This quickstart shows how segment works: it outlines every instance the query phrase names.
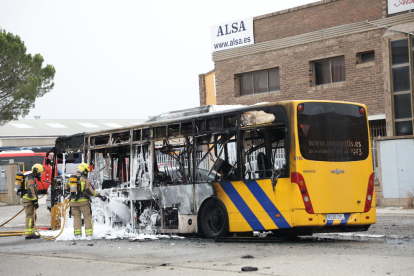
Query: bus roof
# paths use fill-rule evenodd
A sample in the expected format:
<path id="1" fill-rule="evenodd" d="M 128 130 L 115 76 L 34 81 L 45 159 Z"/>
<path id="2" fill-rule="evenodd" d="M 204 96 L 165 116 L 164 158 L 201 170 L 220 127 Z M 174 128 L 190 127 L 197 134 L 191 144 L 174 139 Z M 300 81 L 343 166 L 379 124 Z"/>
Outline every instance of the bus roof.
<path id="1" fill-rule="evenodd" d="M 90 132 L 86 132 L 82 134 L 89 135 L 109 133 L 120 132 L 134 128 L 140 128 L 148 126 L 172 123 L 176 121 L 190 120 L 206 116 L 218 115 L 226 113 L 237 112 L 245 110 L 249 110 L 262 107 L 278 105 L 285 105 L 297 103 L 312 102 L 330 102 L 334 103 L 355 104 L 365 106 L 364 104 L 357 103 L 351 102 L 339 101 L 317 100 L 288 100 L 290 101 L 268 102 L 264 102 L 252 105 L 222 105 L 224 106 L 216 105 L 204 106 L 182 110 L 167 112 L 151 118 L 145 122 L 133 126 Z"/>
<path id="2" fill-rule="evenodd" d="M 170 124 L 179 121 L 191 121 L 191 120 L 208 116 L 220 115 L 228 113 L 246 111 L 263 107 L 282 105 L 284 106 L 297 103 L 314 102 L 326 102 L 350 104 L 355 104 L 365 106 L 364 104 L 340 101 L 316 100 L 288 100 L 290 101 L 266 102 L 250 105 L 242 106 L 244 105 L 204 106 L 182 110 L 167 112 L 153 117 L 145 122 L 131 126 L 91 132 L 80 133 L 68 136 L 61 136 L 56 139 L 56 148 L 57 152 L 63 152 L 70 149 L 70 150 L 79 149 L 83 144 L 85 136 L 91 136 L 100 134 L 104 135 L 110 133 L 123 132 L 131 129 L 148 127 L 156 125 Z"/>

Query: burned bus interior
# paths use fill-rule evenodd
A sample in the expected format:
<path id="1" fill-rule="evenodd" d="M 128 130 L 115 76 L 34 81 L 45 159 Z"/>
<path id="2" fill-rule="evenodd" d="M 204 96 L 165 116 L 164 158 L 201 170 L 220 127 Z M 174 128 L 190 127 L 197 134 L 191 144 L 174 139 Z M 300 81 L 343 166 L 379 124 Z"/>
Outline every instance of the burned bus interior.
<path id="1" fill-rule="evenodd" d="M 122 221 L 114 216 L 112 224 L 132 225 L 133 229 L 146 229 L 150 226 L 160 232 L 197 232 L 197 214 L 204 200 L 214 196 L 213 183 L 223 181 L 242 181 L 248 179 L 255 179 L 289 177 L 288 157 L 289 135 L 286 109 L 280 105 L 270 106 L 252 107 L 239 110 L 191 115 L 181 118 L 159 121 L 155 117 L 149 122 L 129 128 L 81 134 L 58 138 L 55 147 L 58 154 L 66 154 L 76 152 L 83 153 L 83 161 L 91 165 L 91 173 L 89 177 L 96 189 L 103 190 L 111 200 L 119 199 L 131 212 L 131 221 Z"/>

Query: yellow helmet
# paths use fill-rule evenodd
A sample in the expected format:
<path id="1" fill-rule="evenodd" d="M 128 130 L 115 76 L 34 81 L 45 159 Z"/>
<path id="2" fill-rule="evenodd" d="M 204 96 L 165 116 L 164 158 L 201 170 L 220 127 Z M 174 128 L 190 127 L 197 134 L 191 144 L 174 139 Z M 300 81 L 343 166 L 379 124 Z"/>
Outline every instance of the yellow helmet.
<path id="1" fill-rule="evenodd" d="M 38 163 L 37 163 L 33 165 L 32 168 L 32 172 L 35 174 L 40 174 L 44 172 L 45 172 L 45 170 L 43 166 L 44 165 L 42 165 Z"/>
<path id="2" fill-rule="evenodd" d="M 89 171 L 90 173 L 90 170 L 89 165 L 85 163 L 81 163 L 78 167 L 77 169 L 80 173 L 87 174 Z"/>

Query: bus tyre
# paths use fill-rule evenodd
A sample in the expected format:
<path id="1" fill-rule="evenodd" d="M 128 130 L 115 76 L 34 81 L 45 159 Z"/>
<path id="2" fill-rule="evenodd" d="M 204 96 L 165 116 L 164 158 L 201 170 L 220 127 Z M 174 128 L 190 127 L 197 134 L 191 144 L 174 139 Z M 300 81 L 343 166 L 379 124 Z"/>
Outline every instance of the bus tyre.
<path id="1" fill-rule="evenodd" d="M 225 207 L 223 203 L 218 199 L 211 199 L 206 202 L 201 211 L 200 216 L 200 226 L 201 230 L 205 237 L 210 238 L 214 238 L 221 237 L 227 234 L 229 228 L 228 223 L 228 215 Z"/>

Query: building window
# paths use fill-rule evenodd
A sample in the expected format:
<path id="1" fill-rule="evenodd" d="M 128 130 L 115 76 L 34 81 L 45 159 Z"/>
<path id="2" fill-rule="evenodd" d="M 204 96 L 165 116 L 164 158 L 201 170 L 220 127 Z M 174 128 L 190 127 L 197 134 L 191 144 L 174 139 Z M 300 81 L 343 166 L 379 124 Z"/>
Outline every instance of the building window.
<path id="1" fill-rule="evenodd" d="M 411 65 L 409 49 L 412 48 L 413 43 L 408 38 L 392 41 L 390 42 L 391 58 L 391 86 L 393 97 L 394 124 L 395 130 L 394 134 L 397 136 L 409 135 L 413 135 L 413 121 L 412 98 L 411 77 L 410 63 Z"/>
<path id="2" fill-rule="evenodd" d="M 368 62 L 376 60 L 375 59 L 375 51 L 373 50 L 369 50 L 371 51 L 366 51 L 357 53 L 356 56 L 357 60 L 356 63 L 359 64 Z"/>
<path id="3" fill-rule="evenodd" d="M 280 90 L 279 73 L 279 68 L 272 69 L 253 72 L 242 74 L 237 77 L 240 82 L 240 96 L 272 92 Z"/>
<path id="4" fill-rule="evenodd" d="M 315 69 L 315 77 L 316 85 L 320 85 L 332 83 L 345 81 L 345 67 L 344 56 L 318 61 L 313 62 Z"/>

